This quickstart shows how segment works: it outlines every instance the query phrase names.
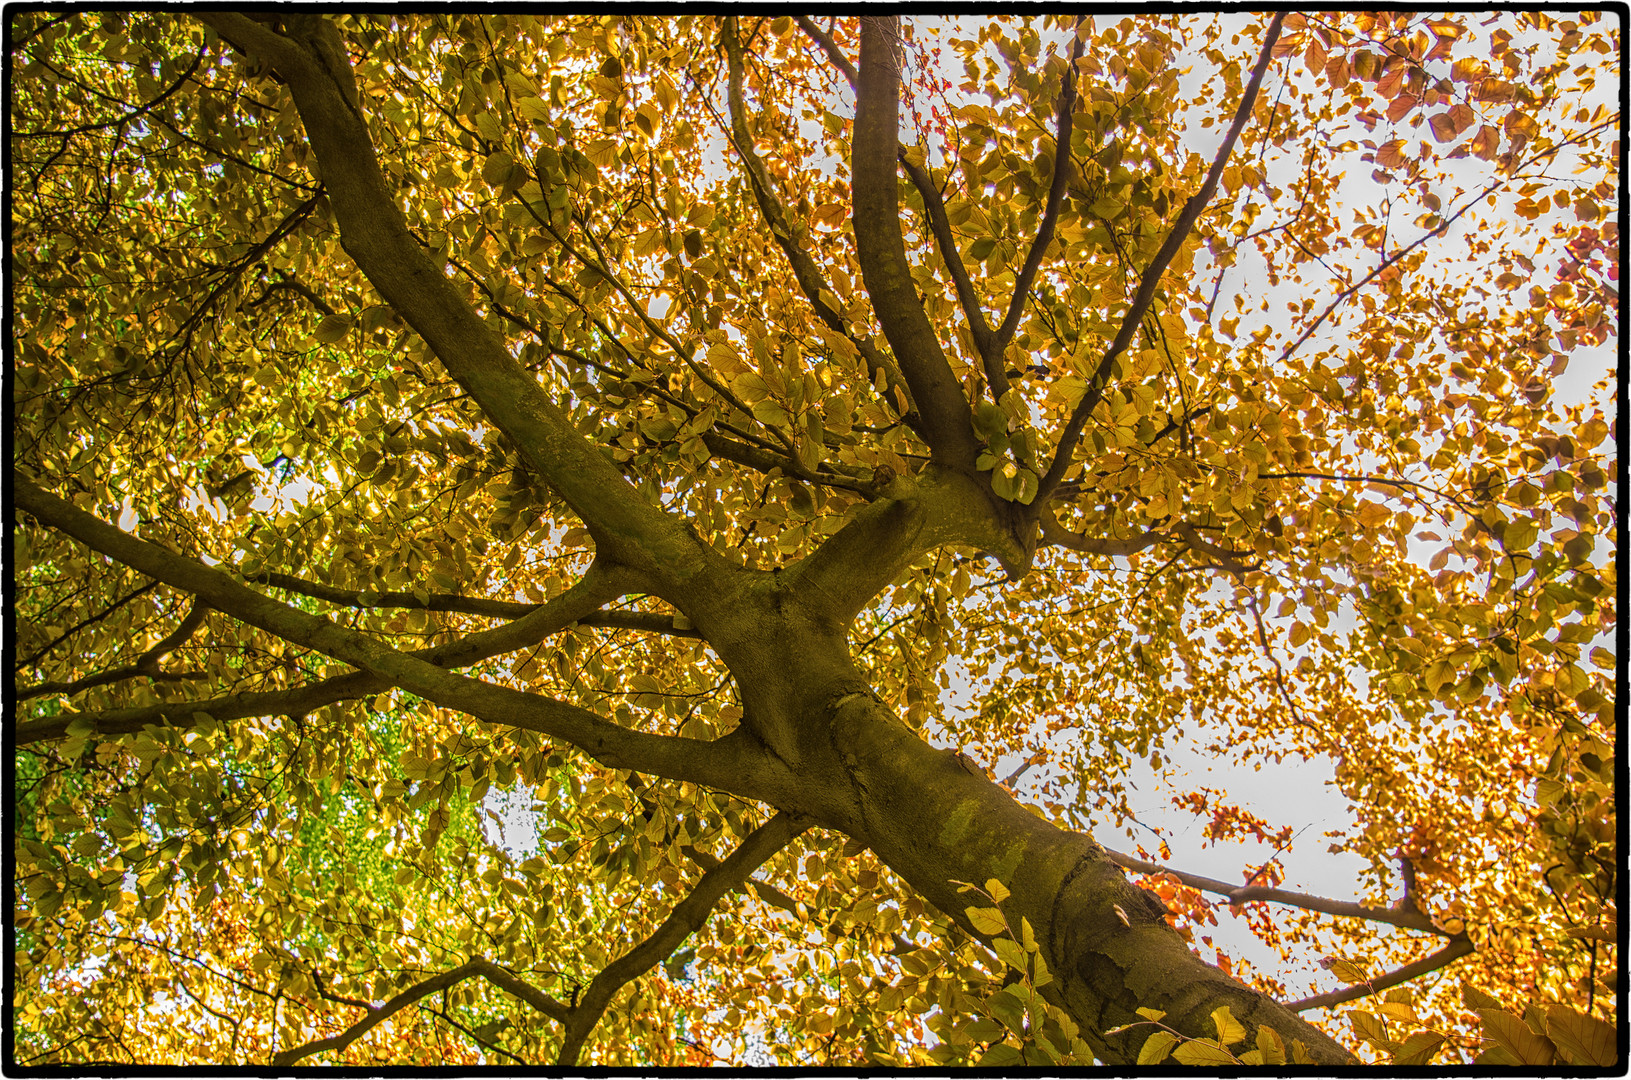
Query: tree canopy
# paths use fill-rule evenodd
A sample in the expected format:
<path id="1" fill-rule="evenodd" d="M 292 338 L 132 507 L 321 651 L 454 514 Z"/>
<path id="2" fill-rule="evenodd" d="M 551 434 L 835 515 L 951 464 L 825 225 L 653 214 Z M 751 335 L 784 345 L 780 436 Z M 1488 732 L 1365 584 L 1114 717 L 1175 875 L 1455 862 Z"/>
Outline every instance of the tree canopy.
<path id="1" fill-rule="evenodd" d="M 963 19 L 38 11 L 10 14 L 12 471 L 15 1060 L 20 1063 L 962 1064 L 1319 1062 L 1613 1064 L 1616 949 L 1617 402 L 1604 358 L 1617 343 L 1618 25 L 1594 14 L 1149 14 Z M 1130 819 L 1133 770 L 1163 771 L 1186 746 L 1236 764 L 1329 767 L 1354 823 L 1315 840 L 1368 866 L 1358 903 L 1287 888 L 1278 858 L 1214 881 L 1153 850 L 1110 851 L 1088 832 Z M 1336 981 L 1311 997 L 1213 947 L 1211 927 L 1229 919 Z M 1254 835 L 1285 851 L 1296 829 L 1199 787 L 1182 799 L 1219 843 Z"/>

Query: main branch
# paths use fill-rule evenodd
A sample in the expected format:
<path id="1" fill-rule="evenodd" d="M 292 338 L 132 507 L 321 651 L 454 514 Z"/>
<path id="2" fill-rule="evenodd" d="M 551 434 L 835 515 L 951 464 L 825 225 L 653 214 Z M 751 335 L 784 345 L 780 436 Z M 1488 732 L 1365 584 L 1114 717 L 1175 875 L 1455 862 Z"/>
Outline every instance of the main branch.
<path id="1" fill-rule="evenodd" d="M 14 480 L 15 503 L 39 521 L 138 571 L 197 596 L 212 607 L 289 642 L 312 649 L 351 664 L 433 702 L 496 724 L 528 729 L 570 742 L 606 765 L 685 780 L 755 798 L 770 799 L 786 782 L 752 741 L 729 735 L 713 742 L 634 731 L 612 723 L 576 705 L 454 674 L 324 618 L 278 603 L 235 581 L 229 574 L 131 536 L 19 477 Z"/>
<path id="2" fill-rule="evenodd" d="M 861 58 L 852 150 L 852 201 L 857 253 L 866 289 L 899 366 L 908 383 L 922 422 L 922 431 L 935 459 L 971 472 L 979 451 L 969 404 L 943 352 L 918 295 L 907 257 L 900 222 L 897 169 L 900 76 L 898 46 L 900 26 L 899 16 L 864 16 L 861 20 Z"/>
<path id="3" fill-rule="evenodd" d="M 289 87 L 323 177 L 345 249 L 385 300 L 422 336 L 455 379 L 513 441 L 585 523 L 600 550 L 672 587 L 726 564 L 685 530 L 681 522 L 638 494 L 606 454 L 583 438 L 567 416 L 458 292 L 410 232 L 376 157 L 343 39 L 326 17 L 309 14 L 289 15 L 284 34 L 242 13 L 206 12 L 198 17 L 241 51 L 274 70 Z"/>

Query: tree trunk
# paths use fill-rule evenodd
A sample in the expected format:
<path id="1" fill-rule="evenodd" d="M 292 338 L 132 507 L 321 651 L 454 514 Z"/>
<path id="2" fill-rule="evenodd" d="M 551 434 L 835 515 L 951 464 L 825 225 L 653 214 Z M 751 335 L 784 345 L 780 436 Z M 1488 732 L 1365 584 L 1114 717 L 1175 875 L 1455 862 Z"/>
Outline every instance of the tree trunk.
<path id="1" fill-rule="evenodd" d="M 1144 1019 L 1134 1011 L 1142 1006 L 1165 1011 L 1164 1023 L 1194 1038 L 1216 1038 L 1210 1014 L 1226 1004 L 1252 1040 L 1257 1026 L 1273 1027 L 1288 1047 L 1299 1039 L 1318 1065 L 1352 1064 L 1348 1050 L 1273 999 L 1247 987 L 1195 955 L 1165 920 L 1166 908 L 1153 894 L 1130 883 L 1090 837 L 1058 828 L 1027 810 L 995 783 L 961 763 L 957 752 L 930 746 L 872 696 L 841 645 L 799 632 L 786 615 L 762 611 L 742 612 L 741 627 L 756 644 L 751 662 L 728 647 L 720 652 L 740 679 L 739 664 L 755 673 L 740 684 L 755 691 L 744 722 L 761 725 L 772 716 L 797 717 L 789 726 L 800 784 L 788 808 L 860 840 L 919 893 L 979 938 L 963 910 L 987 903 L 952 884 L 998 879 L 1011 893 L 1000 906 L 1012 927 L 1029 920 L 1055 982 L 1042 991 L 1074 1017 L 1095 1054 L 1108 1063 L 1132 1063 L 1152 1029 L 1143 1025 L 1107 1038 L 1101 1032 Z"/>

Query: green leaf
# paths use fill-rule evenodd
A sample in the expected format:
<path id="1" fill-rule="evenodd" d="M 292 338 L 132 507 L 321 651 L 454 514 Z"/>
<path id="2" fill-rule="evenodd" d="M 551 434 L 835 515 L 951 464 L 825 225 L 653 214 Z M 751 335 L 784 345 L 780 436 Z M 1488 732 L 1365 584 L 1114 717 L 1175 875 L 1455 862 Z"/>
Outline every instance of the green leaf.
<path id="1" fill-rule="evenodd" d="M 1428 666 L 1424 675 L 1424 681 L 1429 693 L 1437 695 L 1444 686 L 1454 682 L 1456 669 L 1454 664 L 1444 660 L 1437 660 Z"/>
<path id="2" fill-rule="evenodd" d="M 1182 1064 L 1192 1066 L 1217 1066 L 1235 1064 L 1236 1060 L 1232 1054 L 1208 1041 L 1202 1040 L 1185 1041 L 1173 1051 L 1172 1057 Z"/>
<path id="3" fill-rule="evenodd" d="M 1004 1038 L 1008 1031 L 1001 1023 L 989 1017 L 979 1017 L 967 1023 L 960 1029 L 962 1034 L 969 1040 L 987 1043 Z"/>
<path id="4" fill-rule="evenodd" d="M 1158 1064 L 1166 1058 L 1177 1038 L 1173 1033 L 1158 1029 L 1147 1038 L 1138 1055 L 1137 1064 L 1141 1066 Z"/>
<path id="5" fill-rule="evenodd" d="M 516 101 L 516 109 L 523 119 L 540 124 L 548 124 L 550 119 L 550 112 L 548 104 L 542 98 L 534 96 L 523 96 Z"/>
<path id="6" fill-rule="evenodd" d="M 354 321 L 350 316 L 342 314 L 331 314 L 322 318 L 315 329 L 313 336 L 320 342 L 326 344 L 334 344 L 343 339 L 353 329 Z"/>
<path id="7" fill-rule="evenodd" d="M 974 1064 L 984 1067 L 1008 1067 L 1022 1064 L 1023 1060 L 1018 1049 L 1006 1043 L 1001 1043 L 989 1048 Z"/>
<path id="8" fill-rule="evenodd" d="M 770 396 L 770 388 L 760 374 L 749 371 L 738 375 L 731 380 L 731 391 L 751 407 L 756 403 Z"/>
<path id="9" fill-rule="evenodd" d="M 755 403 L 752 407 L 752 412 L 755 418 L 768 426 L 783 428 L 787 427 L 791 421 L 790 415 L 782 405 L 770 399 L 766 399 Z"/>
<path id="10" fill-rule="evenodd" d="M 1026 972 L 1027 962 L 1027 956 L 1024 950 L 1018 943 L 1007 937 L 998 937 L 990 943 L 992 948 L 1005 964 L 1022 974 Z"/>
<path id="11" fill-rule="evenodd" d="M 1094 216 L 1107 221 L 1113 220 L 1125 210 L 1126 204 L 1120 200 L 1107 195 L 1097 199 L 1090 205 L 1089 210 Z"/>
<path id="12" fill-rule="evenodd" d="M 986 1012 L 1003 1023 L 1007 1028 L 1017 1034 L 1023 1034 L 1025 1030 L 1025 1022 L 1026 1010 L 1024 1004 L 1012 993 L 1013 987 L 1009 987 L 994 994 L 984 1002 L 983 1008 Z"/>
<path id="13" fill-rule="evenodd" d="M 507 152 L 502 150 L 489 155 L 484 161 L 481 172 L 483 178 L 489 185 L 497 187 L 506 181 L 515 163 L 513 156 Z"/>
<path id="14" fill-rule="evenodd" d="M 1547 1032 L 1558 1051 L 1568 1059 L 1567 1063 L 1578 1066 L 1609 1068 L 1618 1064 L 1616 1030 L 1612 1025 L 1563 1005 L 1550 1007 L 1546 1014 Z"/>
<path id="15" fill-rule="evenodd" d="M 979 933 L 991 936 L 1002 935 L 1006 933 L 1007 929 L 1006 923 L 999 909 L 993 908 L 978 908 L 970 907 L 965 912 L 970 922 Z"/>

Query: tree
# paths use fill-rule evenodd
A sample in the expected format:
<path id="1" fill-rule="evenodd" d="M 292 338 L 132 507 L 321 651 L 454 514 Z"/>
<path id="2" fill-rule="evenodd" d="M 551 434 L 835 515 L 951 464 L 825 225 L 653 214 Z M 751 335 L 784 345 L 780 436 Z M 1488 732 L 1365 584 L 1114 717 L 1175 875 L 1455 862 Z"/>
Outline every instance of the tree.
<path id="1" fill-rule="evenodd" d="M 1618 32 L 1587 15 L 1052 18 L 935 29 L 903 20 L 29 12 L 12 16 L 16 799 L 18 1060 L 699 1062 L 751 1027 L 786 1061 L 924 1061 L 1351 1060 L 1351 1049 L 1300 1010 L 1386 990 L 1380 1017 L 1442 1028 L 1408 1041 L 1367 1010 L 1352 1031 L 1398 1061 L 1478 1051 L 1454 984 L 1397 986 L 1457 958 L 1473 1007 L 1540 1008 L 1533 1036 L 1568 1061 L 1591 1061 L 1615 953 L 1613 633 L 1618 525 L 1608 398 L 1559 403 L 1554 378 L 1614 335 L 1618 115 L 1606 101 Z M 1343 905 L 1283 890 L 1272 863 L 1235 885 L 1104 849 L 1081 830 L 1097 814 L 1124 820 L 1130 763 L 1160 764 L 1188 730 L 1240 760 L 1332 760 L 1360 827 L 1334 845 L 1369 860 L 1373 902 Z M 1210 889 L 1286 948 L 1337 942 L 1352 990 L 1288 1006 L 1267 975 L 1242 980 L 1190 948 Z M 535 855 L 493 835 L 497 793 L 517 796 L 541 826 Z M 1270 826 L 1199 790 L 1219 838 Z M 1004 760 L 1041 778 L 1019 799 L 987 769 Z M 1353 202 L 1363 168 L 1382 197 Z M 955 676 L 974 704 L 945 704 Z"/>

